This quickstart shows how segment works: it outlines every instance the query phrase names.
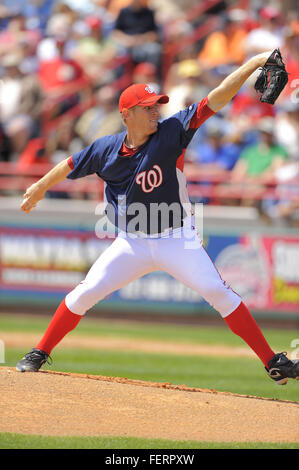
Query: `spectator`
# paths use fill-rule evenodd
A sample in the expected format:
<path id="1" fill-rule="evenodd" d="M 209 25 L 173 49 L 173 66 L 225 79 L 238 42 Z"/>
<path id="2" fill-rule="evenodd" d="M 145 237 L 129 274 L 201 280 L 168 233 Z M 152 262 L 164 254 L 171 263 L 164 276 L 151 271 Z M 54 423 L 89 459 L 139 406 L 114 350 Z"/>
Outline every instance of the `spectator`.
<path id="1" fill-rule="evenodd" d="M 86 16 L 92 14 L 94 10 L 94 5 L 95 1 L 93 0 L 86 0 L 83 2 L 80 0 L 64 0 L 63 2 L 65 6 L 66 6 L 76 13 L 80 16 Z"/>
<path id="2" fill-rule="evenodd" d="M 4 75 L 1 82 L 0 93 L 0 120 L 4 123 L 19 114 L 26 114 L 32 118 L 32 120 L 39 120 L 43 98 L 43 94 L 35 75 L 24 75 L 20 70 L 20 65 L 22 61 L 22 56 L 15 54 L 9 54 L 2 58 L 1 64 L 4 68 Z"/>
<path id="3" fill-rule="evenodd" d="M 26 23 L 29 30 L 36 29 L 41 30 L 43 33 L 45 30 L 46 24 L 51 14 L 53 5 L 55 4 L 56 0 L 1 0 L 0 13 L 1 17 L 1 9 L 4 8 L 5 16 L 9 17 L 21 14 L 26 18 Z"/>
<path id="4" fill-rule="evenodd" d="M 8 162 L 10 159 L 11 154 L 12 150 L 11 146 L 11 142 L 4 129 L 0 121 L 0 162 Z"/>
<path id="5" fill-rule="evenodd" d="M 176 69 L 177 80 L 171 88 L 166 90 L 166 92 L 170 98 L 169 103 L 165 104 L 161 110 L 161 114 L 166 117 L 175 113 L 183 109 L 187 106 L 203 98 L 207 94 L 209 90 L 202 78 L 202 69 L 196 59 L 189 59 L 178 62 Z"/>
<path id="6" fill-rule="evenodd" d="M 260 27 L 254 29 L 250 32 L 245 40 L 244 46 L 245 48 L 245 53 L 250 56 L 260 53 L 266 50 L 271 50 L 282 46 L 283 42 L 283 37 L 282 26 L 280 22 L 281 18 L 281 13 L 275 6 L 267 5 L 261 9 L 259 13 Z"/>
<path id="7" fill-rule="evenodd" d="M 275 181 L 275 173 L 285 162 L 288 157 L 287 152 L 285 148 L 276 144 L 274 136 L 274 119 L 268 117 L 259 121 L 258 128 L 260 135 L 260 139 L 258 143 L 247 147 L 242 153 L 232 172 L 231 182 L 241 184 L 240 189 L 249 189 L 250 194 L 250 198 L 246 197 L 242 202 L 246 204 L 258 206 L 257 200 L 261 198 L 265 189 L 264 184 L 270 184 Z"/>
<path id="8" fill-rule="evenodd" d="M 21 72 L 25 75 L 36 75 L 38 71 L 39 65 L 38 60 L 36 54 L 36 50 L 37 46 L 34 42 L 29 39 L 24 39 L 20 44 L 19 49 L 22 56 L 21 62 L 19 66 Z"/>
<path id="9" fill-rule="evenodd" d="M 29 116 L 20 114 L 13 117 L 5 123 L 5 132 L 9 139 L 11 143 L 11 148 L 10 161 L 18 161 L 20 153 L 25 149 L 29 141 L 33 134 L 33 121 Z"/>
<path id="10" fill-rule="evenodd" d="M 83 70 L 79 64 L 74 60 L 64 57 L 64 50 L 66 43 L 66 38 L 64 36 L 60 38 L 56 37 L 56 45 L 59 55 L 49 60 L 46 60 L 41 62 L 38 76 L 44 92 L 48 95 L 56 96 L 68 94 L 78 90 L 89 83 L 88 79 L 85 75 Z"/>
<path id="11" fill-rule="evenodd" d="M 23 77 L 19 69 L 19 64 L 21 60 L 20 56 L 11 54 L 8 54 L 2 59 L 1 64 L 4 69 L 4 73 L 3 77 L 1 81 L 0 94 L 0 119 L 2 123 L 4 123 L 14 116 L 19 113 L 19 109 L 21 100 L 22 84 L 22 79 Z"/>
<path id="12" fill-rule="evenodd" d="M 194 0 L 172 1 L 174 0 L 151 0 L 151 5 L 155 10 L 156 14 L 156 18 L 157 18 L 159 22 L 163 23 L 166 27 L 172 23 L 176 22 L 185 21 L 185 15 L 192 6 L 194 6 Z"/>
<path id="13" fill-rule="evenodd" d="M 105 82 L 109 81 L 108 74 L 112 72 L 109 70 L 111 61 L 116 57 L 116 48 L 113 42 L 110 38 L 104 38 L 102 28 L 102 20 L 94 16 L 88 16 L 84 22 L 86 29 L 85 35 L 78 39 L 76 46 L 74 48 L 72 56 L 75 61 L 78 62 L 87 75 L 91 78 L 95 85 L 99 85 L 105 81 L 105 77 L 108 77 Z"/>
<path id="14" fill-rule="evenodd" d="M 275 120 L 275 124 L 274 129 L 275 137 L 278 144 L 286 148 L 287 151 L 290 158 L 299 160 L 299 125 L 298 127 L 299 119 L 299 103 L 293 102 L 289 100 L 282 103 L 280 110 Z"/>
<path id="15" fill-rule="evenodd" d="M 78 136 L 75 129 L 74 120 L 67 117 L 62 119 L 58 127 L 48 138 L 44 149 L 45 155 L 51 164 L 55 166 L 57 164 L 75 153 L 80 151 L 84 146 L 82 139 Z M 84 199 L 84 193 L 80 193 L 74 192 L 75 193 L 56 191 L 49 191 L 48 197 L 53 198 L 51 197 L 65 199 L 71 198 L 76 199 Z"/>
<path id="16" fill-rule="evenodd" d="M 287 26 L 284 32 L 285 36 L 285 40 L 284 45 L 282 49 L 282 53 L 285 61 L 287 71 L 289 75 L 289 79 L 287 84 L 279 98 L 278 104 L 279 103 L 286 99 L 290 98 L 294 101 L 299 101 L 298 87 L 299 85 L 299 21 L 294 21 L 288 26 Z"/>
<path id="17" fill-rule="evenodd" d="M 34 29 L 28 30 L 26 26 L 26 19 L 23 14 L 19 13 L 12 17 L 9 21 L 7 26 L 5 30 L 0 33 L 0 57 L 9 53 L 15 53 L 18 49 L 19 45 L 24 41 L 28 41 L 32 43 L 36 46 L 41 38 L 40 30 Z"/>
<path id="18" fill-rule="evenodd" d="M 101 17 L 104 21 L 108 20 L 109 22 L 116 19 L 121 9 L 127 7 L 131 2 L 131 0 L 85 0 L 83 3 L 82 0 L 64 0 L 64 3 L 77 13 L 81 17 L 85 17 L 91 15 L 95 15 Z"/>
<path id="19" fill-rule="evenodd" d="M 261 103 L 259 95 L 254 88 L 254 84 L 257 77 L 256 74 L 253 74 L 232 101 L 230 106 L 227 110 L 227 117 L 234 126 L 237 132 L 244 133 L 248 143 L 252 143 L 256 138 L 256 127 L 261 119 L 268 117 L 274 118 L 275 114 L 276 108 L 267 103 Z"/>
<path id="20" fill-rule="evenodd" d="M 66 13 L 56 13 L 51 16 L 47 24 L 46 32 L 45 36 L 39 43 L 37 49 L 37 56 L 40 63 L 48 62 L 59 57 L 60 53 L 59 49 L 57 46 L 57 41 L 64 40 L 64 48 L 63 52 L 65 58 L 70 58 L 69 53 L 69 43 L 72 31 L 73 23 L 71 16 L 65 12 Z M 72 51 L 73 44 L 71 41 L 70 48 Z"/>
<path id="21" fill-rule="evenodd" d="M 84 146 L 83 142 L 77 134 L 75 130 L 73 119 L 65 118 L 60 124 L 57 129 L 53 133 L 48 140 L 47 151 L 49 158 L 50 162 L 55 165 L 64 159 L 73 154 L 81 150 Z"/>
<path id="22" fill-rule="evenodd" d="M 122 120 L 116 106 L 117 103 L 115 90 L 110 86 L 104 86 L 96 93 L 96 104 L 85 112 L 78 120 L 75 128 L 76 132 L 84 142 L 85 146 L 89 145 L 97 139 L 106 135 L 119 132 L 123 130 Z"/>
<path id="23" fill-rule="evenodd" d="M 218 31 L 213 32 L 208 36 L 198 57 L 203 66 L 211 68 L 223 65 L 240 65 L 244 60 L 244 42 L 247 35 L 247 31 L 241 23 L 246 19 L 247 13 L 240 9 L 234 9 L 229 11 L 225 19 L 223 27 Z"/>
<path id="24" fill-rule="evenodd" d="M 111 9 L 110 11 L 110 6 L 112 6 L 113 0 L 93 0 L 93 11 L 89 14 L 97 17 L 101 19 L 102 23 L 102 30 L 104 38 L 108 37 L 112 32 L 114 30 L 114 26 L 116 17 Z M 121 7 L 127 6 L 127 2 L 126 4 Z"/>
<path id="25" fill-rule="evenodd" d="M 154 16 L 154 11 L 147 7 L 148 0 L 132 0 L 128 7 L 121 9 L 116 21 L 113 35 L 114 39 L 124 54 L 128 53 L 135 64 L 142 62 L 151 62 L 159 68 L 161 64 L 161 47 L 157 25 Z"/>
<path id="26" fill-rule="evenodd" d="M 292 160 L 279 168 L 275 171 L 275 176 L 277 184 L 275 193 L 279 199 L 273 200 L 263 200 L 261 209 L 266 216 L 273 220 L 284 221 L 292 225 L 297 223 L 298 227 L 299 219 L 299 159 L 295 160 Z"/>
<path id="27" fill-rule="evenodd" d="M 43 34 L 46 28 L 47 22 L 52 13 L 52 9 L 55 4 L 55 0 L 28 0 L 24 2 L 22 12 L 26 18 L 26 22 L 29 29 L 35 29 L 41 30 Z"/>
<path id="28" fill-rule="evenodd" d="M 205 189 L 211 186 L 212 181 L 216 176 L 216 182 L 220 182 L 224 179 L 229 179 L 231 171 L 234 167 L 244 146 L 242 142 L 234 140 L 232 134 L 228 134 L 228 127 L 225 120 L 217 117 L 213 117 L 206 123 L 205 130 L 205 137 L 203 141 L 200 145 L 190 145 L 187 150 L 185 157 L 189 170 L 193 171 L 201 176 L 200 185 Z M 210 203 L 213 198 L 207 197 L 196 198 L 196 202 Z M 188 182 L 192 181 L 191 175 Z M 197 178 L 194 182 L 197 183 Z"/>
<path id="29" fill-rule="evenodd" d="M 106 1 L 107 5 L 106 7 L 108 12 L 113 16 L 115 20 L 117 19 L 119 15 L 121 10 L 127 7 L 129 7 L 132 2 L 132 0 L 111 0 L 107 2 Z M 100 4 L 102 0 L 96 0 L 96 2 L 100 2 Z"/>
<path id="30" fill-rule="evenodd" d="M 283 166 L 279 167 L 275 173 L 276 183 L 277 181 L 276 193 L 279 198 L 278 200 L 273 200 L 263 201 L 262 209 L 267 216 L 273 220 L 284 221 L 290 224 L 298 226 L 299 216 L 299 149 L 299 131 L 298 127 L 299 107 L 298 103 L 287 100 L 281 106 L 281 111 L 276 118 L 274 130 L 276 139 L 278 143 L 286 148 L 290 157 Z"/>
<path id="31" fill-rule="evenodd" d="M 109 23 L 114 25 L 115 22 L 120 12 L 120 10 L 129 6 L 132 0 L 93 0 L 94 6 L 94 14 L 101 17 L 103 19 L 105 26 L 105 32 L 107 25 L 109 31 Z M 82 0 L 77 0 L 80 1 Z"/>
<path id="32" fill-rule="evenodd" d="M 6 0 L 2 1 L 0 5 L 0 19 L 3 23 L 5 26 L 5 21 L 10 15 L 11 17 L 11 9 L 8 8 L 8 6 L 4 5 L 5 1 Z"/>
<path id="33" fill-rule="evenodd" d="M 173 51 L 177 49 L 175 45 L 177 41 L 179 42 L 189 33 L 179 34 L 178 39 L 175 39 L 175 35 L 167 38 L 164 49 L 165 54 L 163 66 L 164 72 L 163 89 L 167 92 L 182 82 L 182 77 L 179 76 L 179 69 L 181 63 L 188 64 L 188 61 L 198 64 L 195 66 L 199 68 L 199 63 L 197 57 L 198 53 L 196 48 L 194 44 L 188 46 L 183 48 L 174 54 L 173 52 L 169 54 L 167 52 L 168 48 Z M 211 88 L 215 82 L 212 81 Z M 202 73 L 203 72 L 202 67 L 200 67 Z M 179 25 L 182 23 L 178 23 Z"/>
<path id="34" fill-rule="evenodd" d="M 222 174 L 233 169 L 244 147 L 244 146 L 233 141 L 225 132 L 225 123 L 221 123 L 222 119 L 213 120 L 206 125 L 206 138 L 200 147 L 194 148 L 193 146 L 192 153 L 187 152 L 186 159 L 191 160 L 201 172 L 209 174 Z"/>
<path id="35" fill-rule="evenodd" d="M 158 94 L 160 93 L 161 89 L 160 83 L 158 77 L 158 70 L 156 66 L 151 63 L 147 62 L 142 62 L 135 67 L 133 73 L 133 83 L 146 83 Z"/>

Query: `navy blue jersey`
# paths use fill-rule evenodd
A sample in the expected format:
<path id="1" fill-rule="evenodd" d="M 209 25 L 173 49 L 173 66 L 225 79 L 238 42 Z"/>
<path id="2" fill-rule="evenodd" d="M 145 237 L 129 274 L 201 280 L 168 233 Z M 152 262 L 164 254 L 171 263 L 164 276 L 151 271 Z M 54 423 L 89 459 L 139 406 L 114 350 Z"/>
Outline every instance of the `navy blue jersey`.
<path id="1" fill-rule="evenodd" d="M 186 183 L 182 169 L 178 163 L 185 150 L 197 129 L 189 127 L 189 123 L 198 107 L 194 104 L 158 124 L 158 129 L 143 145 L 139 147 L 135 154 L 129 157 L 121 156 L 120 152 L 126 135 L 126 131 L 113 135 L 102 137 L 81 151 L 71 156 L 74 168 L 66 178 L 74 179 L 95 173 L 106 182 L 105 195 L 108 204 L 107 209 L 108 218 L 120 229 L 130 231 L 141 231 L 147 233 L 159 233 L 168 228 L 182 226 L 182 221 L 186 215 L 185 204 L 189 202 L 186 187 Z M 174 211 L 169 211 L 169 219 L 165 221 L 158 217 L 154 222 L 154 226 L 151 226 L 153 212 L 163 203 L 177 211 L 174 218 Z M 145 227 L 131 224 L 142 203 L 142 211 L 146 211 L 146 220 Z"/>

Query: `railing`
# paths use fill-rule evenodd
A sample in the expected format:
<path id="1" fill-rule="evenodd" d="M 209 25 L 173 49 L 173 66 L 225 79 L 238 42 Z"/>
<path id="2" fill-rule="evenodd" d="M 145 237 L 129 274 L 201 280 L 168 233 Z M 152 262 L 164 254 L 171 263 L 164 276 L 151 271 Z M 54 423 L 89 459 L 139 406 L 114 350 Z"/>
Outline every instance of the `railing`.
<path id="1" fill-rule="evenodd" d="M 45 164 L 36 164 L 32 165 L 28 168 L 20 170 L 18 163 L 6 163 L 0 162 L 0 195 L 4 195 L 16 193 L 21 194 L 31 185 L 53 168 L 53 165 Z M 102 201 L 104 197 L 104 184 L 102 180 L 95 175 L 91 175 L 75 180 L 65 180 L 57 184 L 50 189 L 51 193 L 66 193 L 70 197 L 88 198 Z"/>
<path id="2" fill-rule="evenodd" d="M 265 183 L 245 183 L 231 182 L 229 173 L 222 175 L 216 175 L 212 173 L 203 175 L 192 166 L 192 168 L 186 165 L 185 172 L 187 180 L 187 185 L 189 197 L 193 199 L 208 198 L 210 204 L 219 204 L 222 200 L 229 199 L 233 201 L 239 199 L 247 199 L 260 200 L 264 199 L 285 200 L 299 200 L 299 176 L 293 178 L 291 183 L 284 184 L 277 181 L 273 181 Z M 52 168 L 52 165 L 44 164 L 35 164 L 28 168 L 20 170 L 18 163 L 2 163 L 0 165 L 0 195 L 15 194 L 22 194 L 30 185 L 34 183 Z M 87 198 L 102 201 L 104 197 L 104 184 L 102 180 L 95 175 L 91 175 L 75 180 L 66 180 L 59 183 L 51 188 L 51 194 L 65 193 L 70 197 L 82 199 Z"/>
<path id="3" fill-rule="evenodd" d="M 276 200 L 286 200 L 299 201 L 299 174 L 286 182 L 275 179 L 265 182 L 244 181 L 246 182 L 233 181 L 230 172 L 222 173 L 224 174 L 206 173 L 202 174 L 199 169 L 187 164 L 185 170 L 189 197 L 193 199 L 208 199 L 210 204 L 220 203 L 224 200 L 232 200 L 232 204 L 239 199 L 263 200 L 267 199 Z"/>

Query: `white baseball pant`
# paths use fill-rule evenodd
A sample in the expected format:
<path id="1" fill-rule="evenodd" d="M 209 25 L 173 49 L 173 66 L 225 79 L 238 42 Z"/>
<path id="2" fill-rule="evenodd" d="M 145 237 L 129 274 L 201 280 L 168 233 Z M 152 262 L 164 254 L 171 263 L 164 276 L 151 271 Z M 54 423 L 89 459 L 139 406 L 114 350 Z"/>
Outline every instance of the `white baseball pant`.
<path id="1" fill-rule="evenodd" d="M 101 255 L 92 266 L 84 280 L 66 296 L 65 304 L 74 314 L 83 315 L 97 303 L 113 292 L 123 287 L 138 278 L 148 273 L 158 270 L 165 271 L 183 284 L 199 293 L 224 318 L 234 311 L 241 304 L 241 299 L 222 279 L 215 266 L 205 250 L 195 228 L 184 228 L 176 231 L 176 237 L 144 238 L 140 237 L 132 238 L 121 233 L 115 240 Z"/>

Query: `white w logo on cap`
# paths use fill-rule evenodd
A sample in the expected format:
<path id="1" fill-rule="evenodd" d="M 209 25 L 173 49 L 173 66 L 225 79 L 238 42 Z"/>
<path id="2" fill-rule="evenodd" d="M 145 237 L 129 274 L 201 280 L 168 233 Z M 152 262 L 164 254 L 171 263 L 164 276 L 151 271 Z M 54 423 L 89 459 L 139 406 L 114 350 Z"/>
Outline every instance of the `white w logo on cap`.
<path id="1" fill-rule="evenodd" d="M 145 91 L 147 91 L 149 93 L 154 93 L 154 91 L 150 86 L 146 86 Z"/>

